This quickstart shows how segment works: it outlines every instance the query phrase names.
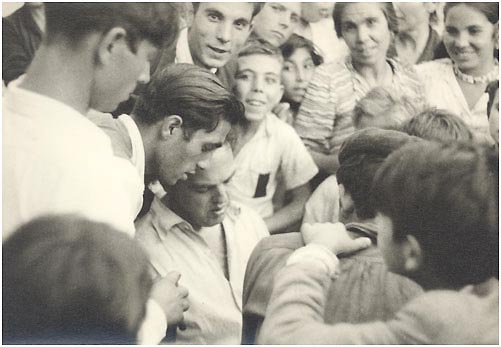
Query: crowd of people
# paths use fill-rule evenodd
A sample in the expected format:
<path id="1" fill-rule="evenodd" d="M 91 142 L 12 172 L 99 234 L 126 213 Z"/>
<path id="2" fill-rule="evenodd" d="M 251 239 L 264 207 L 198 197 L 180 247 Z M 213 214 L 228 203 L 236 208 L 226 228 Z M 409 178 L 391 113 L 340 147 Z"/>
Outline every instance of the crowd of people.
<path id="1" fill-rule="evenodd" d="M 2 21 L 3 116 L 2 340 L 9 344 L 499 344 L 499 66 L 499 2 L 439 3 L 277 3 L 273 2 L 185 3 L 49 3 L 27 3 Z"/>

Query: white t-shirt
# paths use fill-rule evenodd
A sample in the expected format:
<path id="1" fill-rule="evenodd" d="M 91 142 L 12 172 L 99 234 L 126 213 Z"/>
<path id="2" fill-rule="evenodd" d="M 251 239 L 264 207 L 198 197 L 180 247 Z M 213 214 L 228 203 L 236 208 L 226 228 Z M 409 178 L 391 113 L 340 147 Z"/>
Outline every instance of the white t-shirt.
<path id="1" fill-rule="evenodd" d="M 263 218 L 273 215 L 273 206 L 272 199 L 277 187 L 277 176 L 280 172 L 286 190 L 291 190 L 307 183 L 317 174 L 318 169 L 305 146 L 293 128 L 278 118 L 270 112 L 264 119 L 256 133 L 243 147 L 236 156 L 235 161 L 236 171 L 234 176 L 228 185 L 229 196 L 234 200 L 251 207 Z"/>

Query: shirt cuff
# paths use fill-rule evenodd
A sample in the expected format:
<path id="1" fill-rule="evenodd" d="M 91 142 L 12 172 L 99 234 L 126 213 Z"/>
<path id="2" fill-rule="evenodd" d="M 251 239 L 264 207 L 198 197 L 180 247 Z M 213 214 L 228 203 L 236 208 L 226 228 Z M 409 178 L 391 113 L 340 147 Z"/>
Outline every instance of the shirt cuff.
<path id="1" fill-rule="evenodd" d="M 156 301 L 152 299 L 148 299 L 146 309 L 146 314 L 138 333 L 138 344 L 145 345 L 155 345 L 160 343 L 166 334 L 168 322 L 165 313 Z"/>
<path id="2" fill-rule="evenodd" d="M 307 263 L 319 269 L 321 269 L 327 273 L 333 278 L 337 276 L 337 270 L 339 261 L 335 254 L 326 247 L 318 244 L 310 244 L 300 248 L 293 252 L 286 262 L 286 265 L 290 265 L 300 263 Z"/>

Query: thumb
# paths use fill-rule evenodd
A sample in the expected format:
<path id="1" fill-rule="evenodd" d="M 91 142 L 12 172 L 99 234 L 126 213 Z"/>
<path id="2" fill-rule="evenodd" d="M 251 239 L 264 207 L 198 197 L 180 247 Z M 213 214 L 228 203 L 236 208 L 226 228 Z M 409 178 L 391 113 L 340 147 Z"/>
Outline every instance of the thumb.
<path id="1" fill-rule="evenodd" d="M 365 237 L 361 237 L 350 241 L 349 244 L 347 244 L 342 253 L 349 253 L 356 252 L 356 251 L 364 249 L 370 246 L 372 242 L 369 238 Z"/>

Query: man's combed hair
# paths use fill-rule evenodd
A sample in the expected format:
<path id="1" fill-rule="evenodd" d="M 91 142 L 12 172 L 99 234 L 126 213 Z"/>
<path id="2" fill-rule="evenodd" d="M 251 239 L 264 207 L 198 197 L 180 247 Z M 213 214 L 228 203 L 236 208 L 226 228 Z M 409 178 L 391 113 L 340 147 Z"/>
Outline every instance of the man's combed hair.
<path id="1" fill-rule="evenodd" d="M 452 287 L 460 287 L 470 284 L 480 283 L 493 276 L 498 276 L 499 241 L 499 197 L 498 193 L 499 183 L 498 155 L 493 149 L 461 143 L 446 144 L 437 142 L 422 141 L 416 144 L 408 145 L 390 156 L 378 172 L 373 185 L 373 196 L 378 210 L 391 219 L 393 227 L 393 236 L 396 243 L 409 235 L 415 236 L 423 251 L 425 264 L 431 268 L 446 283 Z"/>
<path id="2" fill-rule="evenodd" d="M 258 14 L 261 10 L 263 6 L 263 3 L 259 2 L 252 2 L 253 8 L 252 18 Z M 192 2 L 194 12 L 195 14 L 198 10 L 200 3 L 201 2 Z"/>
<path id="3" fill-rule="evenodd" d="M 401 130 L 411 135 L 419 137 L 428 140 L 444 142 L 472 142 L 474 137 L 472 132 L 462 119 L 446 110 L 434 108 L 429 108 L 408 120 L 401 126 Z"/>
<path id="4" fill-rule="evenodd" d="M 149 41 L 157 47 L 170 45 L 176 38 L 179 30 L 179 22 L 176 7 L 171 3 L 149 3 L 129 2 L 125 3 L 113 2 L 101 2 L 83 3 L 79 2 L 63 3 L 53 3 L 49 2 L 45 4 L 46 22 L 46 40 L 47 44 L 63 39 L 68 43 L 77 45 L 87 35 L 94 32 L 105 33 L 115 27 L 123 27 L 127 33 L 127 39 L 131 48 L 135 53 L 137 43 L 144 39 Z"/>
<path id="5" fill-rule="evenodd" d="M 112 228 L 106 224 L 90 221 L 76 215 L 56 215 L 37 218 L 20 227 L 2 246 L 3 274 L 3 342 L 20 344 L 109 344 L 136 343 L 137 333 L 145 316 L 147 302 L 152 284 L 149 274 L 147 256 L 139 246 L 125 234 Z"/>
<path id="6" fill-rule="evenodd" d="M 244 107 L 231 92 L 227 90 L 215 75 L 208 70 L 191 64 L 173 64 L 158 72 L 153 76 L 145 91 L 140 96 L 135 106 L 133 113 L 139 121 L 148 124 L 153 124 L 170 115 L 179 115 L 183 120 L 182 127 L 185 135 L 188 139 L 194 131 L 203 129 L 209 131 L 215 130 L 221 119 L 235 125 L 239 119 L 244 118 Z"/>

